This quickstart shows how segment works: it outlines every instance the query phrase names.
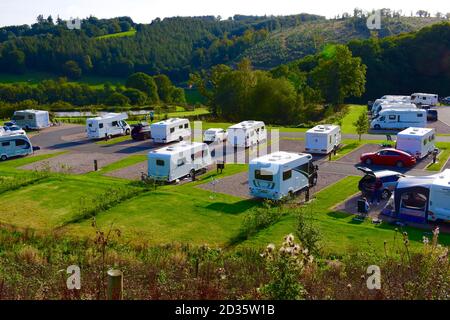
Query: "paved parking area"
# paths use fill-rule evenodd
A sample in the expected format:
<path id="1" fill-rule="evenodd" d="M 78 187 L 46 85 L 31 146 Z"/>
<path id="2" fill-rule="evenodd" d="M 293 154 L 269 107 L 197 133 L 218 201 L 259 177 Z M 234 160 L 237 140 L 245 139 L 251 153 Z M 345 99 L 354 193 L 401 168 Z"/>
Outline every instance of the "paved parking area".
<path id="1" fill-rule="evenodd" d="M 382 148 L 381 147 L 381 146 L 377 144 L 366 144 L 355 150 L 346 155 L 340 159 L 339 158 L 339 162 L 351 163 L 355 164 L 360 163 L 360 158 L 361 154 L 366 153 L 374 152 Z"/>
<path id="2" fill-rule="evenodd" d="M 147 161 L 143 161 L 134 165 L 110 172 L 109 172 L 104 175 L 108 176 L 126 179 L 131 180 L 137 180 L 141 179 L 141 174 L 142 172 L 147 173 L 148 171 L 147 165 Z"/>

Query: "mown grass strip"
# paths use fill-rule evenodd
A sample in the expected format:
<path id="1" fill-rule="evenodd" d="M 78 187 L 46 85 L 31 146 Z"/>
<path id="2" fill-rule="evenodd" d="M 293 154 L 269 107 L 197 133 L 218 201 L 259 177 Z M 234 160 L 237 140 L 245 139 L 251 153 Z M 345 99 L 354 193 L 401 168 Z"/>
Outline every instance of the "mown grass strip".
<path id="1" fill-rule="evenodd" d="M 437 172 L 441 171 L 446 164 L 449 160 L 450 156 L 450 143 L 442 142 L 436 142 L 436 147 L 440 149 L 440 153 L 438 154 L 436 163 L 432 163 L 426 167 L 426 170 L 431 171 Z"/>

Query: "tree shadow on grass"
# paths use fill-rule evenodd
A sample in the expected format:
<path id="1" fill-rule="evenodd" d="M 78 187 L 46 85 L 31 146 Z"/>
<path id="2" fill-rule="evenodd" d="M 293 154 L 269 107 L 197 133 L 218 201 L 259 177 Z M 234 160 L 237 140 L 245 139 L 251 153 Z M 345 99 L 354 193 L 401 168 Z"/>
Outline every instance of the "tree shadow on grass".
<path id="1" fill-rule="evenodd" d="M 229 214 L 239 214 L 244 212 L 260 204 L 257 201 L 253 200 L 244 200 L 234 203 L 227 203 L 217 202 L 209 204 L 206 208 L 212 210 Z"/>

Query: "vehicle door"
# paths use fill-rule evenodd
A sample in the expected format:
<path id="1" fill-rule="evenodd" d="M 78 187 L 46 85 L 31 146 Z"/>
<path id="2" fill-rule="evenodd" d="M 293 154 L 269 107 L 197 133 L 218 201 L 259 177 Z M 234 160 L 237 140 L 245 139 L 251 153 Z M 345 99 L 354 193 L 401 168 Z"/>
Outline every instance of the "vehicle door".
<path id="1" fill-rule="evenodd" d="M 386 151 L 384 156 L 386 165 L 392 166 L 396 165 L 398 161 L 402 161 L 404 159 L 402 159 L 400 154 L 394 151 Z"/>
<path id="2" fill-rule="evenodd" d="M 388 127 L 391 128 L 393 128 L 398 127 L 400 120 L 400 116 L 396 115 L 388 115 L 387 118 Z"/>
<path id="3" fill-rule="evenodd" d="M 387 165 L 385 156 L 386 156 L 387 151 L 382 150 L 374 154 L 373 159 L 373 164 L 378 165 Z"/>
<path id="4" fill-rule="evenodd" d="M 30 149 L 30 144 L 28 141 L 21 139 L 16 139 L 15 142 L 15 154 L 18 155 L 26 155 L 29 153 Z"/>

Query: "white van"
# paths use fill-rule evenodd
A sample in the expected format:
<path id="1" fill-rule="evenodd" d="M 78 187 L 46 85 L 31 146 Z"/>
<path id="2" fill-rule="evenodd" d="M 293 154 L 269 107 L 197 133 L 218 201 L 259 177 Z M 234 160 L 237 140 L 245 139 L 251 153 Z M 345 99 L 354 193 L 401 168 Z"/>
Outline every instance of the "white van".
<path id="1" fill-rule="evenodd" d="M 308 189 L 317 184 L 317 167 L 313 164 L 311 154 L 301 154 L 279 151 L 252 160 L 249 165 L 249 191 L 251 196 L 261 198 L 275 200 L 279 200 L 289 195 L 293 195 L 297 192 Z"/>
<path id="2" fill-rule="evenodd" d="M 446 221 L 450 221 L 450 190 L 450 169 L 447 169 L 442 172 L 434 175 L 422 177 L 405 177 L 400 179 L 394 192 L 387 206 L 389 213 L 399 218 L 405 218 L 421 222 L 441 220 Z"/>
<path id="3" fill-rule="evenodd" d="M 24 156 L 29 155 L 33 153 L 33 148 L 31 142 L 26 134 L 19 134 L 12 132 L 2 132 L 0 135 L 0 160 L 3 161 L 7 160 L 9 158 L 20 156 Z"/>
<path id="4" fill-rule="evenodd" d="M 261 121 L 256 121 L 250 120 L 248 121 L 244 121 L 229 127 L 227 130 L 228 136 L 228 140 L 231 145 L 235 147 L 242 147 L 246 148 L 255 145 L 259 144 L 267 139 L 267 132 L 265 124 Z"/>
<path id="5" fill-rule="evenodd" d="M 35 130 L 39 130 L 50 126 L 50 120 L 48 111 L 39 110 L 35 110 L 29 109 L 31 110 L 25 110 L 15 111 L 12 120 L 15 124 L 23 129 L 28 130 L 30 129 Z"/>
<path id="6" fill-rule="evenodd" d="M 110 138 L 116 135 L 129 135 L 131 132 L 131 127 L 124 121 L 128 118 L 127 114 L 110 113 L 102 116 L 87 119 L 86 126 L 87 135 L 89 139 L 99 139 L 107 137 Z"/>
<path id="7" fill-rule="evenodd" d="M 148 176 L 153 178 L 153 179 L 171 182 L 189 175 L 191 176 L 197 172 L 205 169 L 212 164 L 212 160 L 208 146 L 204 143 L 194 142 L 182 142 L 153 151 L 148 153 Z"/>
<path id="8" fill-rule="evenodd" d="M 426 127 L 427 121 L 427 114 L 426 110 L 418 109 L 401 109 L 396 108 L 392 109 L 382 110 L 377 117 L 372 120 L 370 127 L 377 130 L 382 129 L 405 129 L 409 127 L 417 127 L 422 128 Z"/>
<path id="9" fill-rule="evenodd" d="M 333 149 L 338 147 L 341 143 L 341 128 L 336 125 L 319 125 L 307 131 L 305 138 L 306 142 L 305 151 L 310 153 L 319 154 L 328 154 L 333 151 Z"/>
<path id="10" fill-rule="evenodd" d="M 372 113 L 373 117 L 376 117 L 382 110 L 393 109 L 417 109 L 417 107 L 416 105 L 411 103 L 397 102 L 384 102 L 378 106 Z"/>
<path id="11" fill-rule="evenodd" d="M 398 149 L 407 152 L 412 155 L 419 159 L 423 158 L 432 153 L 435 148 L 435 129 L 431 128 L 419 128 L 411 127 L 397 134 L 396 149 Z"/>
<path id="12" fill-rule="evenodd" d="M 411 102 L 417 105 L 421 106 L 422 105 L 435 106 L 439 103 L 439 98 L 437 94 L 417 93 L 413 93 L 411 96 Z"/>
<path id="13" fill-rule="evenodd" d="M 188 119 L 174 118 L 170 118 L 153 124 L 152 123 L 150 128 L 152 139 L 157 143 L 164 143 L 164 144 L 176 141 L 182 141 L 190 138 L 191 132 L 190 124 Z"/>
<path id="14" fill-rule="evenodd" d="M 211 143 L 216 142 L 220 143 L 227 140 L 228 136 L 228 134 L 226 130 L 218 128 L 210 128 L 204 132 L 203 138 L 203 142 L 207 143 Z"/>

